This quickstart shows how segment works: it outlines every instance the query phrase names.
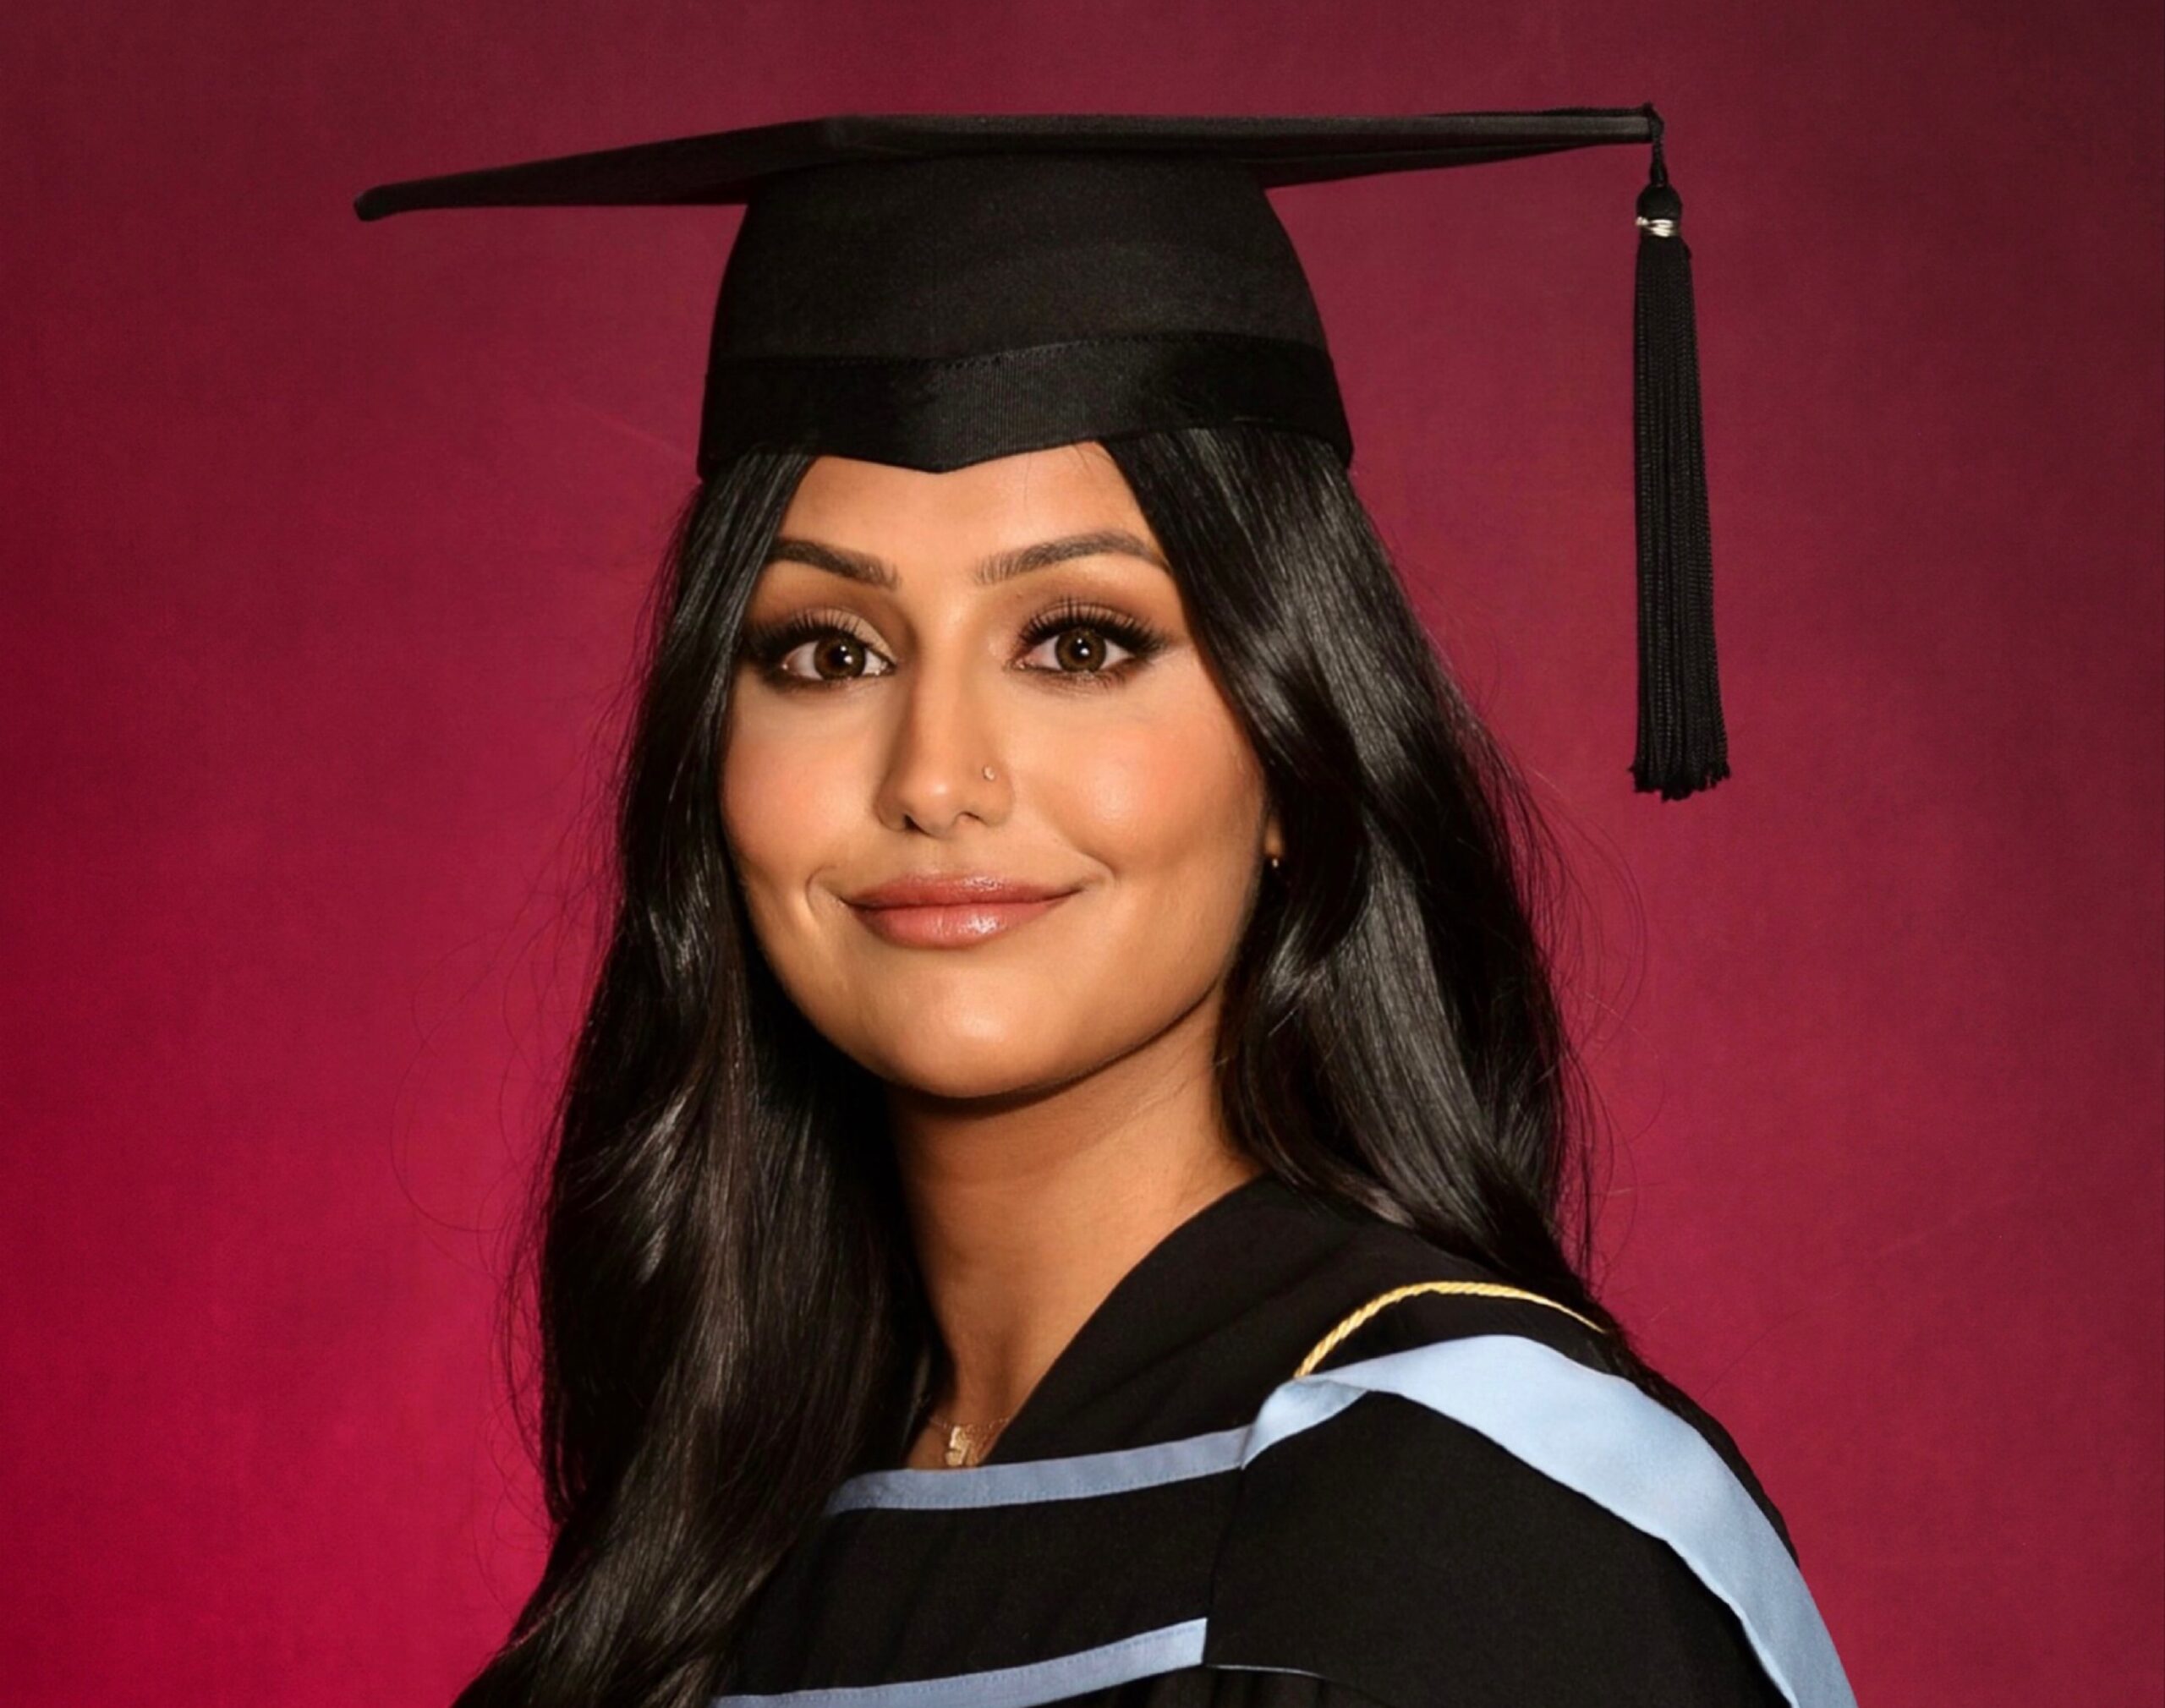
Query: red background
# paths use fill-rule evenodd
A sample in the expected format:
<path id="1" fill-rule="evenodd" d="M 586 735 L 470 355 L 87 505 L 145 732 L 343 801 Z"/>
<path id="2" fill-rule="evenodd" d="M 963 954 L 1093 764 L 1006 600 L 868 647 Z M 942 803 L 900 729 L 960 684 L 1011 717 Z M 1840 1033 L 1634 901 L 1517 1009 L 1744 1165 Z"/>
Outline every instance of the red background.
<path id="1" fill-rule="evenodd" d="M 782 6 L 17 3 L 0 52 L 5 607 L 0 613 L 0 1054 L 5 1695 L 12 1704 L 421 1704 L 444 1700 L 500 1633 L 538 1566 L 532 1490 L 491 1354 L 502 1233 L 581 990 L 596 809 L 643 594 L 688 474 L 710 296 L 737 216 L 719 210 L 436 212 L 363 227 L 348 199 L 374 181 L 834 110 L 1409 111 L 1658 102 L 1697 270 L 1722 651 L 1736 775 L 1675 806 L 1632 794 L 1629 311 L 1641 146 L 1277 193 L 1329 325 L 1360 447 L 1355 474 L 1446 646 L 1566 827 L 1596 922 L 1572 989 L 1614 1127 L 1605 1242 L 1612 1297 L 1740 1439 L 1793 1523 L 1808 1575 L 1865 1702 L 2136 1703 L 2160 1690 L 2161 1136 L 2161 47 L 2154 3 L 1436 7 L 1433 3 Z"/>

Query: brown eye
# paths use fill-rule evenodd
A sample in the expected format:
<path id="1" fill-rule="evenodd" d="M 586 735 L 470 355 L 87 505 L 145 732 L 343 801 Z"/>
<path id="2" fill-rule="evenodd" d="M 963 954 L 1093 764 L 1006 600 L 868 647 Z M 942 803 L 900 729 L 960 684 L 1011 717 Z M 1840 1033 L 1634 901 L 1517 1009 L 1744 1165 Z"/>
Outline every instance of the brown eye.
<path id="1" fill-rule="evenodd" d="M 1029 666 L 1044 674 L 1110 684 L 1138 669 L 1165 648 L 1165 638 L 1150 627 L 1115 611 L 1068 601 L 1039 616 L 1025 629 L 1023 639 L 1036 651 L 1048 640 L 1053 661 L 1049 666 Z"/>
<path id="2" fill-rule="evenodd" d="M 804 649 L 809 652 L 814 674 L 823 680 L 845 679 L 861 675 L 870 654 L 868 649 L 854 637 L 837 632 L 823 640 L 808 643 Z"/>
<path id="3" fill-rule="evenodd" d="M 1104 670 L 1109 643 L 1116 650 L 1123 650 L 1095 629 L 1082 626 L 1073 626 L 1060 632 L 1052 650 L 1061 669 L 1079 671 L 1093 671 Z"/>
<path id="4" fill-rule="evenodd" d="M 867 640 L 836 620 L 815 612 L 801 613 L 778 624 L 747 633 L 743 652 L 773 680 L 784 686 L 820 687 L 887 673 L 869 668 L 871 660 L 885 659 Z"/>

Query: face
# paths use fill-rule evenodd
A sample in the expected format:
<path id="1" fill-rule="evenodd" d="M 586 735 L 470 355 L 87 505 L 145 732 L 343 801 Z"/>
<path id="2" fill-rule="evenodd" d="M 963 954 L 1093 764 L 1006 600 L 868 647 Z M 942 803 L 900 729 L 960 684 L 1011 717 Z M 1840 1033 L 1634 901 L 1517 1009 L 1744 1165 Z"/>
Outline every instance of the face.
<path id="1" fill-rule="evenodd" d="M 1253 903 L 1264 857 L 1280 850 L 1259 766 L 1196 645 L 1178 586 L 1117 468 L 1099 445 L 1086 442 L 933 474 L 831 457 L 814 463 L 788 507 L 751 601 L 732 688 L 720 783 L 726 829 L 758 941 L 786 991 L 825 1037 L 881 1079 L 936 1096 L 967 1098 L 1061 1085 L 1142 1046 L 1219 991 Z M 873 908 L 867 893 L 915 879 L 979 885 L 975 901 Z M 1033 901 L 999 901 L 1000 884 L 1042 895 Z"/>

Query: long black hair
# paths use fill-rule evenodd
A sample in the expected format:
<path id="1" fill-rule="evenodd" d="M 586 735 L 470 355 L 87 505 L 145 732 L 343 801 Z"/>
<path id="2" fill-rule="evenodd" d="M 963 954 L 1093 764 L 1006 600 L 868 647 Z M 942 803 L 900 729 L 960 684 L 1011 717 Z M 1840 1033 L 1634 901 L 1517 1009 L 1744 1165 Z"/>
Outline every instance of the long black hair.
<path id="1" fill-rule="evenodd" d="M 553 1541 L 543 1574 L 502 1649 L 458 1698 L 459 1708 L 695 1708 L 715 1687 L 733 1630 L 776 1563 L 842 1477 L 896 1458 L 931 1340 L 874 1080 L 813 1030 L 779 987 L 751 935 L 723 838 L 717 768 L 742 618 L 770 543 L 810 456 L 754 451 L 722 468 L 693 495 L 672 534 L 618 785 L 611 928 L 560 1100 L 531 1251 L 539 1328 L 538 1448 Z M 1364 1207 L 1606 1326 L 1613 1367 L 1661 1399 L 1680 1399 L 1592 1293 L 1587 1088 L 1562 1020 L 1543 927 L 1563 889 L 1554 844 L 1522 782 L 1450 677 L 1335 452 L 1301 435 L 1247 425 L 1152 433 L 1104 441 L 1181 583 L 1197 642 L 1259 758 L 1284 835 L 1284 864 L 1263 888 L 1229 974 L 1218 1053 L 1229 1129 L 1249 1154 L 1294 1186 Z"/>

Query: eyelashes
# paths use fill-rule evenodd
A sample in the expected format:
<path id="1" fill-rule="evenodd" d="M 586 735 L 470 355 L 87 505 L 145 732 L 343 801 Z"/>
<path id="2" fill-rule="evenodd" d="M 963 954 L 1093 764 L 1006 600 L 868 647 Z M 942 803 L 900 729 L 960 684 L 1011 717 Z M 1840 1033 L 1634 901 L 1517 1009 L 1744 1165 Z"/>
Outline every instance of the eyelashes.
<path id="1" fill-rule="evenodd" d="M 1165 649 L 1171 638 L 1154 627 L 1107 607 L 1070 598 L 1061 601 L 1030 620 L 1019 636 L 1024 652 L 1033 650 L 1047 638 L 1078 631 L 1110 640 L 1129 656 L 1109 665 L 1070 671 L 1058 667 L 1024 666 L 1026 673 L 1057 678 L 1062 687 L 1103 687 L 1118 685 Z M 858 658 L 885 657 L 847 613 L 814 610 L 797 612 L 778 621 L 747 628 L 741 642 L 741 656 L 776 687 L 789 691 L 834 689 L 889 672 L 861 671 L 834 676 L 819 676 L 783 668 L 787 659 L 807 643 L 836 638 L 853 643 Z"/>

